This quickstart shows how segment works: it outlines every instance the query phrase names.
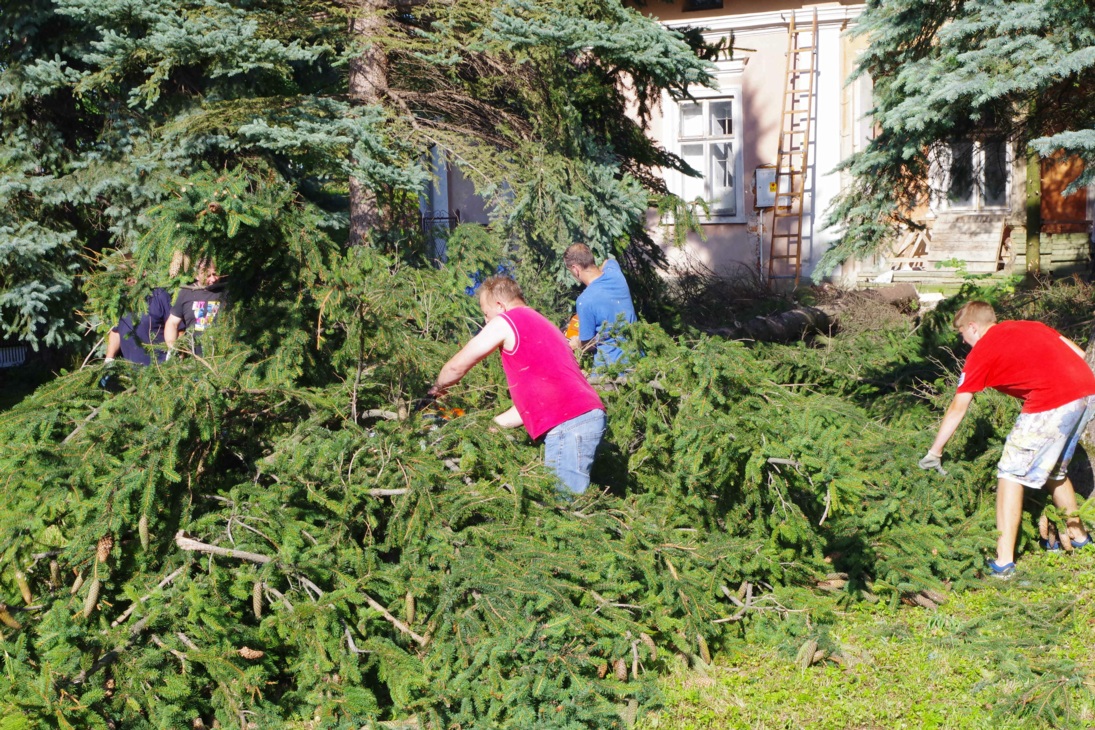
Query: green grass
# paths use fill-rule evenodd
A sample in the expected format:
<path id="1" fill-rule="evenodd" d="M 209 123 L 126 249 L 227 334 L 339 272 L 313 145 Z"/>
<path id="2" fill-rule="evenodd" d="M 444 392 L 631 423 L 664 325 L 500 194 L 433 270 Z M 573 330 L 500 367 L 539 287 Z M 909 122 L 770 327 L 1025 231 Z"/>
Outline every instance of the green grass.
<path id="1" fill-rule="evenodd" d="M 986 579 L 983 587 L 951 595 L 938 610 L 879 604 L 858 606 L 829 618 L 827 640 L 844 664 L 827 660 L 800 670 L 789 642 L 743 643 L 722 653 L 711 667 L 676 671 L 663 681 L 667 706 L 639 722 L 641 730 L 699 730 L 703 728 L 1095 728 L 1095 549 L 1079 554 L 1022 555 L 1017 576 L 1007 583 Z"/>

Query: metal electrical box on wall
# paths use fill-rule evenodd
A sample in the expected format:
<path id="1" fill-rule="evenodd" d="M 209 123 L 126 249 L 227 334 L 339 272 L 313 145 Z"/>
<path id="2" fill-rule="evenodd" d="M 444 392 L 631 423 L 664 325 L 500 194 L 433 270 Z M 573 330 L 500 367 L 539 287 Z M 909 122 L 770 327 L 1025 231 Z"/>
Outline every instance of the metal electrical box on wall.
<path id="1" fill-rule="evenodd" d="M 776 168 L 773 164 L 756 167 L 754 174 L 755 196 L 755 208 L 770 208 L 775 206 L 777 193 Z"/>

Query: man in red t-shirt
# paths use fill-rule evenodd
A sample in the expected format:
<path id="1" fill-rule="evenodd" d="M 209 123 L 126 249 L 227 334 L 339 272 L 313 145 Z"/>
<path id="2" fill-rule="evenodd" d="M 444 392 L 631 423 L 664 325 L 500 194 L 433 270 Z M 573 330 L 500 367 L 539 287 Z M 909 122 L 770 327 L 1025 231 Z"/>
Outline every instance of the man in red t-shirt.
<path id="1" fill-rule="evenodd" d="M 941 469 L 942 450 L 963 419 L 975 393 L 990 387 L 1023 401 L 1022 411 L 1007 439 L 998 466 L 997 521 L 998 537 L 996 560 L 987 563 L 994 576 L 1005 578 L 1015 573 L 1014 552 L 1022 512 L 1023 486 L 1038 489 L 1047 484 L 1057 507 L 1067 513 L 1067 535 L 1073 548 L 1085 547 L 1092 542 L 1076 513 L 1077 505 L 1073 487 L 1067 476 L 1067 467 L 1087 423 L 1095 414 L 1095 377 L 1080 348 L 1048 326 L 1033 321 L 997 321 L 990 303 L 972 300 L 956 313 L 952 324 L 971 347 L 955 395 L 944 416 L 932 446 L 919 464 L 922 469 Z M 1046 547 L 1057 549 L 1052 541 Z"/>
<path id="2" fill-rule="evenodd" d="M 606 428 L 604 405 L 579 368 L 565 337 L 554 325 L 526 304 L 520 286 L 506 275 L 487 278 L 480 286 L 479 302 L 486 321 L 485 327 L 444 365 L 429 393 L 440 398 L 477 364 L 495 351 L 499 351 L 513 404 L 511 408 L 495 417 L 493 422 L 502 427 L 524 427 L 532 439 L 544 438 L 545 465 L 557 475 L 562 485 L 572 493 L 582 493 L 588 487 L 593 460 Z"/>

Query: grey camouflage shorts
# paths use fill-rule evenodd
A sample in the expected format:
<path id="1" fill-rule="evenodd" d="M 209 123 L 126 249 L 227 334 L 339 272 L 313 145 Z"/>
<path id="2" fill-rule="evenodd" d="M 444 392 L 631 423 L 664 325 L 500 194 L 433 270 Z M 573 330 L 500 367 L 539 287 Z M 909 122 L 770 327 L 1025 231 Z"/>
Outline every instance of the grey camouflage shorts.
<path id="1" fill-rule="evenodd" d="M 1020 414 L 1006 441 L 998 465 L 998 478 L 1006 478 L 1032 488 L 1041 488 L 1047 481 L 1064 479 L 1069 463 L 1085 427 L 1095 414 L 1095 396 L 1088 396 L 1049 411 Z"/>

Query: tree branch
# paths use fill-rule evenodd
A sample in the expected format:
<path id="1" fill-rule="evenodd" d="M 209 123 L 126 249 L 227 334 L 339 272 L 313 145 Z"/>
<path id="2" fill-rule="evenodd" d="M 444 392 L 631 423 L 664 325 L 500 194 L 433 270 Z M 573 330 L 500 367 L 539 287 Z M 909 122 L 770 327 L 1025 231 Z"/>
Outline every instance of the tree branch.
<path id="1" fill-rule="evenodd" d="M 265 564 L 273 561 L 272 557 L 246 551 L 229 549 L 203 543 L 188 537 L 184 530 L 180 530 L 175 537 L 176 544 L 183 550 L 205 553 L 244 560 L 260 564 Z"/>
<path id="2" fill-rule="evenodd" d="M 185 570 L 185 566 L 179 568 L 167 576 L 150 592 L 132 604 L 117 618 L 112 622 L 111 626 L 116 627 L 128 619 L 128 618 L 139 605 L 147 601 L 151 598 L 155 591 L 163 588 L 172 582 Z"/>
<path id="3" fill-rule="evenodd" d="M 369 606 L 383 615 L 389 622 L 403 633 L 409 636 L 417 642 L 420 646 L 425 647 L 428 642 L 428 638 L 422 636 L 413 631 L 412 629 L 393 615 L 383 606 L 366 593 L 362 593 Z"/>

